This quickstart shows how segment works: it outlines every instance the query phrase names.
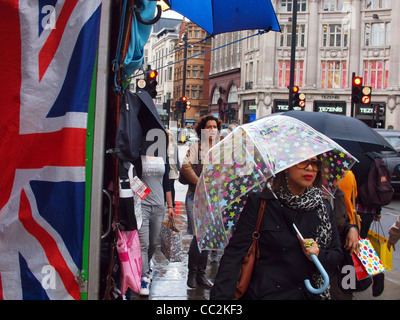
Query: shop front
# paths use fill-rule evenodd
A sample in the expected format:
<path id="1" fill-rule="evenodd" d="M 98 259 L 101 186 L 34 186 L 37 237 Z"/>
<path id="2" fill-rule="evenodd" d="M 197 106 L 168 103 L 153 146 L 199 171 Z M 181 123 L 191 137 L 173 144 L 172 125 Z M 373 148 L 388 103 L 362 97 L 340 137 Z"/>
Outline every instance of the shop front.
<path id="1" fill-rule="evenodd" d="M 276 113 L 289 111 L 289 101 L 287 100 L 274 100 L 273 113 Z M 294 107 L 293 110 L 302 111 L 304 111 L 304 108 L 298 107 Z"/>
<path id="2" fill-rule="evenodd" d="M 257 107 L 256 103 L 254 99 L 250 100 L 244 100 L 243 103 L 244 106 L 243 111 L 243 124 L 252 122 L 256 120 L 256 113 Z"/>
<path id="3" fill-rule="evenodd" d="M 344 101 L 314 101 L 314 112 L 327 112 L 335 114 L 344 115 L 346 115 L 346 102 Z"/>
<path id="4" fill-rule="evenodd" d="M 369 105 L 356 105 L 355 110 L 356 108 L 356 118 L 362 121 L 368 125 L 369 126 L 375 128 L 385 128 L 386 105 L 385 103 L 372 103 Z M 377 108 L 376 113 L 374 113 L 374 110 L 376 106 Z"/>

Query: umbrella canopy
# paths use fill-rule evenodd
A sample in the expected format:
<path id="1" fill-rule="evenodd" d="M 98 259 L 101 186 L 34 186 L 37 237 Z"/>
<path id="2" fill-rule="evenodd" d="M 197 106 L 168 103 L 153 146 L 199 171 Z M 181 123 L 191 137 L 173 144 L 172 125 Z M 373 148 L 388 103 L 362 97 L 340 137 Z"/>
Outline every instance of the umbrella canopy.
<path id="1" fill-rule="evenodd" d="M 362 121 L 355 118 L 323 112 L 288 111 L 283 114 L 300 120 L 314 128 L 316 130 L 324 134 L 339 144 L 351 153 L 356 152 L 389 151 L 394 151 L 392 146 L 380 135 Z"/>
<path id="2" fill-rule="evenodd" d="M 222 250 L 228 242 L 231 234 L 243 208 L 249 192 L 262 190 L 268 178 L 300 162 L 315 156 L 319 156 L 322 163 L 323 186 L 326 191 L 333 194 L 343 177 L 352 166 L 356 159 L 338 144 L 299 120 L 282 115 L 273 115 L 239 127 L 212 148 L 209 151 L 203 162 L 203 170 L 195 191 L 194 202 L 195 229 L 199 246 L 203 249 Z"/>
<path id="3" fill-rule="evenodd" d="M 171 9 L 181 14 L 211 34 L 214 35 L 222 33 L 242 30 L 259 29 L 271 30 L 281 32 L 280 27 L 273 7 L 270 0 L 249 0 L 245 1 L 233 0 L 228 1 L 222 0 L 169 0 L 168 3 Z"/>

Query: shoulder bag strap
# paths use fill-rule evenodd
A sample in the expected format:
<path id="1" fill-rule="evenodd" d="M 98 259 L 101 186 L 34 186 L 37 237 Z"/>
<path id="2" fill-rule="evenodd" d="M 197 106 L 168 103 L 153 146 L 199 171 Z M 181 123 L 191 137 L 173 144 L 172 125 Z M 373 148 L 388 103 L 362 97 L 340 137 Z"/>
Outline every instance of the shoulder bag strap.
<path id="1" fill-rule="evenodd" d="M 264 212 L 266 203 L 266 201 L 267 200 L 263 199 L 261 201 L 259 210 L 258 215 L 255 231 L 253 234 L 253 238 L 254 237 L 254 233 L 258 233 L 259 231 L 260 226 Z"/>
<path id="2" fill-rule="evenodd" d="M 198 164 L 201 164 L 202 161 L 201 156 L 201 142 L 199 142 L 198 145 Z"/>
<path id="3" fill-rule="evenodd" d="M 260 236 L 259 232 L 260 226 L 264 212 L 266 203 L 266 201 L 267 200 L 263 199 L 261 201 L 257 219 L 255 231 L 254 231 L 252 236 L 254 245 L 255 245 L 256 256 L 256 260 L 257 262 L 260 256 L 259 248 L 258 244 L 258 240 Z"/>

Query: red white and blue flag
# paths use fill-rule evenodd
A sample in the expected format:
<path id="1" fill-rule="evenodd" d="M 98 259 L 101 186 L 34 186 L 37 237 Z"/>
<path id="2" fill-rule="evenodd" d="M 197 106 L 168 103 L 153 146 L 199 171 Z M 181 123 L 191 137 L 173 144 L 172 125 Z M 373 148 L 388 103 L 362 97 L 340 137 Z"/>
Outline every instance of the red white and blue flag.
<path id="1" fill-rule="evenodd" d="M 78 276 L 82 266 L 82 253 L 84 230 L 85 186 L 85 155 L 89 97 L 98 44 L 101 9 L 101 0 L 1 0 L 0 5 L 0 179 L 0 299 L 80 299 Z"/>

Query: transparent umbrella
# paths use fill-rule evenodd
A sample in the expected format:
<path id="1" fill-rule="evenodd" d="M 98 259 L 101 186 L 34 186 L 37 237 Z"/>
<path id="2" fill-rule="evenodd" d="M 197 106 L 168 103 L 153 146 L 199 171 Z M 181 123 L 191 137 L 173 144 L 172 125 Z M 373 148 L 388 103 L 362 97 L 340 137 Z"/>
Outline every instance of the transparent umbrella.
<path id="1" fill-rule="evenodd" d="M 328 194 L 333 195 L 342 178 L 357 160 L 338 144 L 301 121 L 294 118 L 282 115 L 272 115 L 239 127 L 210 149 L 203 162 L 203 170 L 197 185 L 194 198 L 195 230 L 199 248 L 209 250 L 222 250 L 228 242 L 242 211 L 249 193 L 261 190 L 269 179 L 278 173 L 300 162 L 315 156 L 319 156 L 322 162 L 323 190 Z"/>

